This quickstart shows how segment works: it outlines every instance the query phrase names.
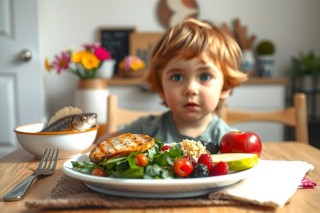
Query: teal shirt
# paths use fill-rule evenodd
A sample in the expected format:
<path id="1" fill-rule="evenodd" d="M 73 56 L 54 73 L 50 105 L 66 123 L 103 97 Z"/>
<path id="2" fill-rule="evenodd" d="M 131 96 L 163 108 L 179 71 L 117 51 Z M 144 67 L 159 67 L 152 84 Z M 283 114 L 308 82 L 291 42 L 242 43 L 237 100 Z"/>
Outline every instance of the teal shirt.
<path id="1" fill-rule="evenodd" d="M 120 131 L 122 133 L 145 134 L 152 137 L 156 137 L 165 143 L 179 142 L 184 139 L 188 139 L 197 141 L 201 141 L 204 145 L 208 142 L 214 141 L 220 143 L 220 140 L 225 133 L 234 130 L 238 129 L 233 128 L 227 124 L 221 119 L 216 115 L 214 115 L 212 120 L 209 124 L 204 132 L 199 136 L 195 138 L 180 134 L 178 130 L 173 121 L 172 115 L 173 114 L 169 111 L 157 116 L 152 115 L 143 117 L 140 118 L 128 125 L 123 127 Z"/>

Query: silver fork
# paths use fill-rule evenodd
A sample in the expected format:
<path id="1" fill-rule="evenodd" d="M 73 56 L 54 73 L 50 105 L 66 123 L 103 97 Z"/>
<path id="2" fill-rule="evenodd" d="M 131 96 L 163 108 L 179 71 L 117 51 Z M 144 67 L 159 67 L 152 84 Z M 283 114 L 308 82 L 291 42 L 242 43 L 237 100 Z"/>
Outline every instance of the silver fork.
<path id="1" fill-rule="evenodd" d="M 26 192 L 36 177 L 42 175 L 47 175 L 45 176 L 52 175 L 55 171 L 58 159 L 59 149 L 55 150 L 56 149 L 50 150 L 52 149 L 46 149 L 42 158 L 37 168 L 32 175 L 27 178 L 13 189 L 4 196 L 4 200 L 7 201 L 14 201 L 21 200 L 24 196 Z"/>

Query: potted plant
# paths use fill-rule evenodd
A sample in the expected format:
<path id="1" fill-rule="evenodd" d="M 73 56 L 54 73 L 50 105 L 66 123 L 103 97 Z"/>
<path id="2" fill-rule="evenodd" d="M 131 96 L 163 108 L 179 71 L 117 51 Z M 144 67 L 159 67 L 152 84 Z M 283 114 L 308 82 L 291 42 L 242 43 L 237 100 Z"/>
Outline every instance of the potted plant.
<path id="1" fill-rule="evenodd" d="M 296 56 L 292 57 L 291 61 L 291 65 L 288 70 L 288 74 L 291 78 L 292 88 L 292 93 L 302 92 L 307 94 L 308 110 L 308 115 L 309 137 L 309 143 L 318 147 L 320 146 L 319 141 L 320 114 L 320 110 L 317 103 L 320 103 L 319 97 L 320 93 L 320 55 L 316 55 L 313 51 L 305 52 L 301 52 Z"/>
<path id="2" fill-rule="evenodd" d="M 301 90 L 305 92 L 311 92 L 315 91 L 320 88 L 319 82 L 320 72 L 320 55 L 316 55 L 313 51 L 310 51 L 306 53 L 301 52 L 296 56 L 292 57 L 291 62 L 291 66 L 288 70 L 288 73 L 292 80 L 293 91 L 294 90 Z"/>
<path id="3" fill-rule="evenodd" d="M 310 76 L 318 78 L 320 75 L 320 55 L 318 56 L 312 51 L 310 51 L 307 53 L 300 52 L 298 56 L 294 57 L 292 57 L 291 62 L 291 66 L 289 70 L 288 71 L 290 76 L 296 78 L 301 77 Z"/>
<path id="4" fill-rule="evenodd" d="M 258 75 L 264 77 L 268 77 L 272 76 L 273 71 L 274 67 L 274 59 L 275 47 L 273 43 L 269 40 L 263 40 L 259 42 L 257 46 L 257 59 Z"/>

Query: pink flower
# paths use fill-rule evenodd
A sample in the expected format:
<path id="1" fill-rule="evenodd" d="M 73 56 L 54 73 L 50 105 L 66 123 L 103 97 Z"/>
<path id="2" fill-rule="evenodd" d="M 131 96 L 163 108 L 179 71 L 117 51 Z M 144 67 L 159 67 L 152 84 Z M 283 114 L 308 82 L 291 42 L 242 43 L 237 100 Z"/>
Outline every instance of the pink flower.
<path id="1" fill-rule="evenodd" d="M 109 59 L 111 59 L 111 55 L 110 52 L 105 49 L 106 48 L 100 47 L 98 47 L 94 49 L 94 54 L 98 59 L 103 61 Z"/>
<path id="2" fill-rule="evenodd" d="M 86 43 L 82 45 L 85 50 L 86 51 L 90 52 L 95 49 L 98 48 L 99 48 L 101 47 L 100 43 Z"/>
<path id="3" fill-rule="evenodd" d="M 52 63 L 52 68 L 56 69 L 59 75 L 63 70 L 65 70 L 69 69 L 69 65 L 71 61 L 71 58 L 69 53 L 64 51 L 60 55 L 56 55 L 54 61 Z"/>
<path id="4" fill-rule="evenodd" d="M 52 64 L 47 58 L 45 61 L 45 68 L 49 71 L 55 69 L 59 75 L 64 71 L 69 72 L 83 79 L 90 78 L 96 78 L 99 76 L 98 73 L 105 60 L 112 59 L 111 54 L 108 50 L 102 47 L 100 43 L 96 42 L 94 43 L 85 43 L 82 45 L 83 49 L 74 53 L 72 49 L 65 50 L 55 56 Z"/>
<path id="5" fill-rule="evenodd" d="M 119 69 L 126 71 L 137 71 L 141 70 L 145 68 L 145 64 L 143 60 L 136 56 L 130 55 L 128 56 L 127 56 L 121 61 L 120 61 L 119 65 Z"/>

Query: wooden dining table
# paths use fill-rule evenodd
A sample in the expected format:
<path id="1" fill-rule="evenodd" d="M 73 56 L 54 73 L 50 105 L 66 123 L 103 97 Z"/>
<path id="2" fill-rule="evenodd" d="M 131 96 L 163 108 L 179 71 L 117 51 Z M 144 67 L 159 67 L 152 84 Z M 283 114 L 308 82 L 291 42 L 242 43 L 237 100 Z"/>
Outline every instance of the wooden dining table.
<path id="1" fill-rule="evenodd" d="M 20 148 L 6 156 L 0 160 L 0 212 L 36 212 L 36 210 L 28 209 L 25 205 L 25 201 L 36 200 L 42 200 L 48 197 L 59 179 L 65 175 L 62 170 L 62 165 L 68 159 L 62 159 L 58 161 L 58 165 L 55 173 L 50 176 L 38 178 L 31 186 L 22 200 L 19 201 L 7 202 L 3 200 L 3 196 L 23 180 L 33 173 L 37 167 L 40 160 Z M 312 189 L 297 189 L 290 202 L 283 207 L 279 207 L 275 209 L 250 205 L 240 206 L 218 206 L 162 208 L 132 209 L 107 209 L 99 208 L 95 209 L 89 208 L 78 209 L 42 210 L 42 212 L 97 212 L 118 213 L 122 212 L 127 213 L 163 213 L 167 212 L 169 213 L 184 212 L 182 213 L 197 212 L 205 213 L 214 212 L 290 212 L 320 212 L 320 185 Z M 320 183 L 320 150 L 310 145 L 296 142 L 263 142 L 263 150 L 261 155 L 261 159 L 276 160 L 294 160 L 305 161 L 314 165 L 314 169 L 308 172 L 306 177 L 318 184 Z"/>

